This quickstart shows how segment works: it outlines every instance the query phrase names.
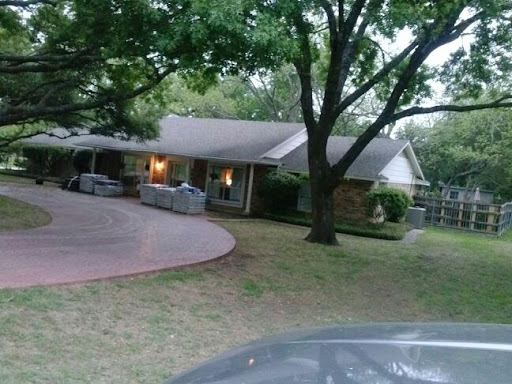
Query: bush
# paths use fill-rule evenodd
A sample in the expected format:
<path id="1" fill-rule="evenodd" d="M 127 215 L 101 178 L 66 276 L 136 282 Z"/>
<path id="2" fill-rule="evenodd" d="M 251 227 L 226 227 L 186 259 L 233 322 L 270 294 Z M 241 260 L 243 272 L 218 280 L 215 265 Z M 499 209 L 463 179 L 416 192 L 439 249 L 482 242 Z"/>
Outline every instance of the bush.
<path id="1" fill-rule="evenodd" d="M 34 145 L 27 145 L 22 147 L 21 152 L 24 157 L 28 160 L 28 167 L 27 171 L 30 173 L 36 174 L 40 176 L 44 176 L 51 173 L 52 168 L 60 161 L 69 161 L 71 156 L 71 152 L 69 149 L 61 147 L 42 146 Z"/>
<path id="2" fill-rule="evenodd" d="M 266 209 L 274 212 L 296 207 L 298 196 L 298 190 L 303 181 L 301 178 L 289 173 L 280 171 L 274 171 L 267 174 L 258 188 L 258 194 L 263 200 Z"/>
<path id="3" fill-rule="evenodd" d="M 389 221 L 397 223 L 403 219 L 408 209 L 413 203 L 412 199 L 410 198 L 408 194 L 401 190 L 392 188 L 377 188 L 368 192 L 368 204 L 369 214 L 373 217 L 378 219 L 383 217 L 384 221 Z"/>

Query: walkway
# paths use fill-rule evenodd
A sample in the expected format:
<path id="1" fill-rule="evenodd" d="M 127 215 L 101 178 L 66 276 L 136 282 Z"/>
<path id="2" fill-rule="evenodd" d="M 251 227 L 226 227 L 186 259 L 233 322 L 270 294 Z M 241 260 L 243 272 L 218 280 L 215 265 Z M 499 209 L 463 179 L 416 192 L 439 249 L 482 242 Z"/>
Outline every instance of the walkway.
<path id="1" fill-rule="evenodd" d="M 107 198 L 41 186 L 22 187 L 4 183 L 0 188 L 0 193 L 42 207 L 52 215 L 53 221 L 47 226 L 29 230 L 6 232 L 0 232 L 0 287 L 18 287 L 82 282 L 90 280 L 137 274 L 208 261 L 229 253 L 235 247 L 235 240 L 227 231 L 203 218 L 183 215 L 140 204 L 135 198 Z"/>
<path id="2" fill-rule="evenodd" d="M 412 244 L 416 243 L 418 235 L 424 232 L 424 230 L 418 229 L 412 229 L 406 233 L 402 241 L 403 243 L 408 244 Z"/>

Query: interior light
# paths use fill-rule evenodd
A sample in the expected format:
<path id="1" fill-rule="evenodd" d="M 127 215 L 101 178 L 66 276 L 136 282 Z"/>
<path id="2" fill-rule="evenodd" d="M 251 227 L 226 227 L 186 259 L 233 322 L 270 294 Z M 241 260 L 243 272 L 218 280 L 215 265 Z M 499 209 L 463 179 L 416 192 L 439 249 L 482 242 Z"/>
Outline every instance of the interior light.
<path id="1" fill-rule="evenodd" d="M 226 185 L 231 186 L 232 184 L 232 179 L 228 178 L 230 179 L 226 179 Z"/>

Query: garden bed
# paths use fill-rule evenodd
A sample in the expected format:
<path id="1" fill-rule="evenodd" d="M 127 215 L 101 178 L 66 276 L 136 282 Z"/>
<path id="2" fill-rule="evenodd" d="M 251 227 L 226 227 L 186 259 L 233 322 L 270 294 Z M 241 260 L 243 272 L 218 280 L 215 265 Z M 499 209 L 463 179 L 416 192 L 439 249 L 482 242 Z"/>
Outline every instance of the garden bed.
<path id="1" fill-rule="evenodd" d="M 406 223 L 395 223 L 387 222 L 382 224 L 364 223 L 351 223 L 338 221 L 335 226 L 336 232 L 348 234 L 357 236 L 374 238 L 388 240 L 399 240 L 403 239 L 406 233 L 412 228 L 410 224 Z M 279 213 L 264 213 L 263 218 L 270 220 L 308 227 L 311 227 L 311 218 L 300 212 L 292 211 Z"/>

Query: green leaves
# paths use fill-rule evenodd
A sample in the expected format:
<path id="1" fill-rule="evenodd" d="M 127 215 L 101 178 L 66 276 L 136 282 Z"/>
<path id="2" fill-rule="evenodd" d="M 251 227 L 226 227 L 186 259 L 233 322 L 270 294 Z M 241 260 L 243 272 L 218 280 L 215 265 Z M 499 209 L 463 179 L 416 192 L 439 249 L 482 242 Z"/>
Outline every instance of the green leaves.
<path id="1" fill-rule="evenodd" d="M 413 205 L 413 202 L 409 195 L 403 191 L 398 189 L 392 188 L 378 187 L 370 190 L 367 194 L 369 216 L 379 219 L 381 216 L 386 221 L 398 223 L 403 219 L 409 207 Z"/>
<path id="2" fill-rule="evenodd" d="M 477 111 L 460 114 L 447 114 L 431 128 L 410 125 L 406 127 L 399 133 L 400 137 L 411 139 L 417 155 L 428 180 L 435 186 L 438 182 L 449 183 L 453 185 L 470 186 L 476 185 L 483 189 L 492 189 L 507 199 L 512 198 L 512 150 L 512 111 L 505 109 Z"/>

